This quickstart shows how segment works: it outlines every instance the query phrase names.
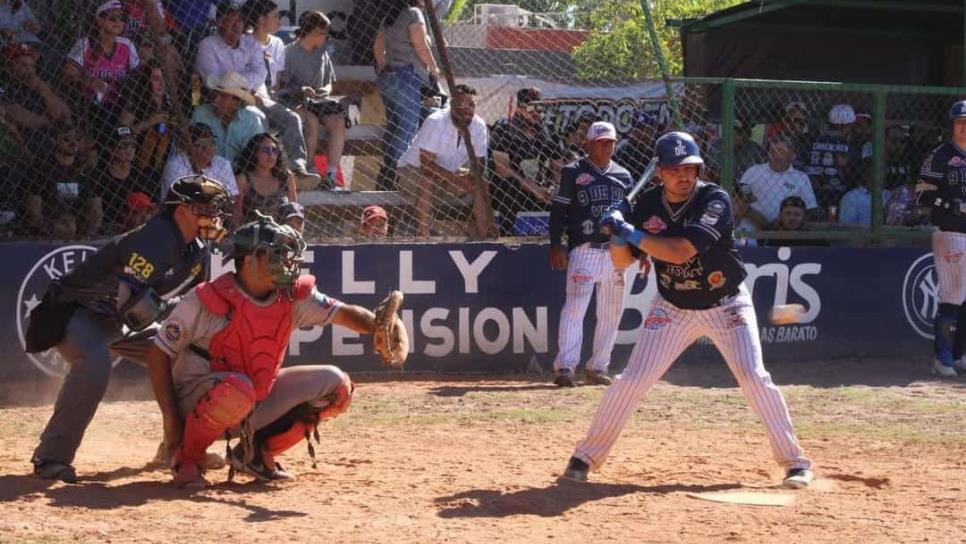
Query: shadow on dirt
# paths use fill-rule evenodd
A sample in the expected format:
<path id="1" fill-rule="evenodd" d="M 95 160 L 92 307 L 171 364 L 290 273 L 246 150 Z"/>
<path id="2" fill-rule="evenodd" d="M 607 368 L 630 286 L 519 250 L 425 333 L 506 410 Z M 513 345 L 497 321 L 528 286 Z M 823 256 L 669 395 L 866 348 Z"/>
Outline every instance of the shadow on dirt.
<path id="1" fill-rule="evenodd" d="M 237 507 L 249 511 L 245 521 L 255 523 L 295 517 L 305 517 L 308 513 L 291 510 L 275 510 L 252 504 L 244 499 L 230 498 L 230 494 L 255 494 L 275 491 L 278 487 L 253 483 L 219 482 L 202 492 L 191 493 L 173 487 L 169 482 L 153 481 L 138 481 L 109 487 L 105 482 L 118 478 L 133 476 L 151 470 L 147 466 L 139 468 L 124 468 L 106 473 L 97 473 L 87 477 L 82 476 L 78 484 L 70 485 L 36 478 L 31 475 L 0 475 L 0 503 L 22 500 L 49 500 L 48 506 L 98 510 L 106 510 L 128 506 L 140 506 L 155 501 L 188 501 L 196 503 L 210 503 Z"/>
<path id="2" fill-rule="evenodd" d="M 437 498 L 434 502 L 445 507 L 436 514 L 443 518 L 482 517 L 499 518 L 517 515 L 535 515 L 543 517 L 554 517 L 588 502 L 638 493 L 665 494 L 680 492 L 705 492 L 720 491 L 743 488 L 740 484 L 687 485 L 683 484 L 644 486 L 629 484 L 583 483 L 561 480 L 545 488 L 530 488 L 512 492 L 477 489 Z"/>
<path id="3" fill-rule="evenodd" d="M 429 394 L 441 397 L 462 397 L 469 393 L 480 392 L 492 393 L 493 392 L 522 392 L 526 391 L 558 389 L 558 386 L 548 382 L 549 383 L 535 383 L 516 385 L 502 385 L 456 386 L 440 386 L 430 389 Z"/>

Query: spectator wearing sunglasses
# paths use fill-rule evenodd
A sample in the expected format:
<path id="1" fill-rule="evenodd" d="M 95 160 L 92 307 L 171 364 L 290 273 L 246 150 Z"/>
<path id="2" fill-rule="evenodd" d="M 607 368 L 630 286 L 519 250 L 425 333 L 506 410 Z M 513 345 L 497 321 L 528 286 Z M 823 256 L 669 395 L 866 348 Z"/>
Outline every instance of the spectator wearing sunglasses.
<path id="1" fill-rule="evenodd" d="M 87 184 L 92 194 L 91 203 L 90 229 L 92 233 L 112 235 L 124 232 L 138 226 L 137 219 L 143 215 L 131 213 L 137 211 L 128 206 L 132 194 L 140 194 L 148 198 L 159 193 L 159 172 L 148 169 L 138 169 L 135 164 L 137 140 L 133 130 L 125 125 L 114 129 L 105 143 L 102 155 L 102 162 L 92 171 Z"/>
<path id="2" fill-rule="evenodd" d="M 266 133 L 253 136 L 236 160 L 236 178 L 239 189 L 239 197 L 236 201 L 233 216 L 234 227 L 257 220 L 256 212 L 272 217 L 280 223 L 283 219 L 280 214 L 281 206 L 287 202 L 295 202 L 297 198 L 296 182 L 294 174 L 285 167 L 282 145 L 276 137 Z"/>
<path id="3" fill-rule="evenodd" d="M 111 106 L 117 101 L 120 90 L 120 82 L 139 65 L 140 59 L 134 44 L 122 35 L 126 31 L 127 16 L 123 3 L 119 0 L 110 0 L 101 4 L 96 8 L 94 20 L 88 35 L 79 39 L 68 53 L 68 59 L 64 67 L 64 78 L 66 83 L 78 90 L 87 101 L 107 107 Z"/>
<path id="4" fill-rule="evenodd" d="M 210 126 L 204 123 L 195 123 L 189 127 L 189 149 L 173 154 L 166 164 L 161 179 L 161 200 L 163 201 L 167 192 L 177 179 L 194 174 L 202 174 L 223 184 L 228 190 L 229 194 L 233 197 L 238 194 L 238 188 L 231 164 L 228 160 L 216 154 L 216 142 L 214 133 Z"/>

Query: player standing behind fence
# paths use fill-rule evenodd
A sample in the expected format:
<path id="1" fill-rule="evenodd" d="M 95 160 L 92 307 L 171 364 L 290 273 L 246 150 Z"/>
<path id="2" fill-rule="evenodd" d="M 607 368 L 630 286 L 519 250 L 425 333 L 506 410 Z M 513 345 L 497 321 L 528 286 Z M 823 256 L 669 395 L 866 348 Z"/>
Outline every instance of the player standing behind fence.
<path id="1" fill-rule="evenodd" d="M 567 269 L 566 297 L 561 316 L 558 335 L 558 354 L 554 364 L 555 376 L 554 383 L 562 387 L 574 387 L 574 372 L 579 363 L 583 334 L 583 322 L 590 299 L 597 285 L 596 322 L 592 357 L 586 364 L 588 384 L 610 384 L 607 369 L 622 313 L 625 281 L 625 267 L 614 267 L 608 253 L 609 240 L 598 231 L 598 220 L 610 206 L 621 201 L 633 182 L 627 170 L 611 160 L 617 139 L 616 128 L 609 122 L 595 122 L 588 129 L 585 146 L 587 155 L 563 168 L 560 185 L 552 200 L 550 219 L 550 265 L 555 270 Z M 566 230 L 570 253 L 563 247 L 562 236 Z"/>
<path id="2" fill-rule="evenodd" d="M 947 378 L 957 377 L 957 370 L 966 372 L 966 308 L 963 304 L 966 297 L 966 219 L 966 151 L 966 100 L 953 104 L 948 116 L 951 127 L 951 139 L 932 151 L 923 163 L 916 191 L 920 193 L 920 202 L 931 208 L 931 221 L 937 228 L 932 235 L 932 246 L 938 283 L 939 310 L 935 319 L 935 358 L 932 369 L 934 374 Z"/>
<path id="3" fill-rule="evenodd" d="M 629 266 L 639 252 L 647 252 L 653 261 L 659 279 L 658 294 L 641 329 L 641 336 L 620 379 L 606 392 L 585 439 L 578 444 L 563 477 L 585 482 L 589 470 L 599 468 L 605 461 L 637 404 L 685 349 L 702 336 L 710 338 L 719 349 L 754 411 L 765 424 L 775 460 L 786 469 L 785 487 L 803 488 L 812 480 L 811 464 L 798 442 L 784 398 L 764 367 L 756 317 L 751 297 L 743 282 L 746 275 L 742 261 L 733 246 L 733 215 L 729 194 L 714 184 L 697 180 L 703 161 L 697 144 L 689 133 L 671 132 L 659 138 L 655 146 L 661 183 L 641 192 L 632 211 L 624 202 L 607 211 L 599 222 L 614 227 L 610 253 L 615 268 Z M 625 222 L 623 212 L 630 213 Z"/>

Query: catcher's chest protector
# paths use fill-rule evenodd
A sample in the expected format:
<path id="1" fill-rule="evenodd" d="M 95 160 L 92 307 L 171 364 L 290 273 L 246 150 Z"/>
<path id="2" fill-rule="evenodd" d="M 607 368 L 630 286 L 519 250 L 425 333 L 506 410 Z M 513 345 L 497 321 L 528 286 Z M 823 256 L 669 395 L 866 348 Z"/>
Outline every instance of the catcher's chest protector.
<path id="1" fill-rule="evenodd" d="M 292 290 L 293 296 L 286 293 L 279 293 L 271 304 L 264 306 L 256 305 L 238 288 L 231 275 L 226 275 L 196 288 L 199 298 L 207 310 L 216 316 L 228 316 L 229 322 L 227 326 L 212 337 L 209 347 L 211 370 L 217 372 L 240 372 L 248 376 L 254 384 L 256 401 L 261 401 L 271 392 L 285 355 L 291 333 L 293 302 L 309 297 L 315 284 L 314 276 L 306 275 L 299 278 Z"/>

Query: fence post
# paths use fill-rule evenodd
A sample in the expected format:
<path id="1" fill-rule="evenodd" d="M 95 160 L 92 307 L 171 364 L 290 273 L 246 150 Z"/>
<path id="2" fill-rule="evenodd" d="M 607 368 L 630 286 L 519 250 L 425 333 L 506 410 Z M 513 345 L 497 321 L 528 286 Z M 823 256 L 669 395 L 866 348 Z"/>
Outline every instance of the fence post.
<path id="1" fill-rule="evenodd" d="M 730 192 L 734 187 L 734 137 L 735 115 L 735 82 L 729 78 L 723 81 L 722 88 L 722 125 L 721 140 L 722 162 L 720 166 L 719 179 L 720 185 Z"/>
<path id="2" fill-rule="evenodd" d="M 673 128 L 683 128 L 682 120 L 678 106 L 677 99 L 674 93 L 668 66 L 663 51 L 654 23 L 650 3 L 651 0 L 639 0 L 645 16 L 645 20 L 653 49 L 661 71 L 661 75 L 665 86 L 665 90 L 671 115 L 671 123 Z"/>
<path id="3" fill-rule="evenodd" d="M 883 202 L 882 198 L 885 174 L 885 142 L 887 95 L 886 91 L 880 88 L 873 91 L 873 175 L 871 191 L 871 233 L 873 242 L 878 243 L 881 234 L 883 221 Z"/>

